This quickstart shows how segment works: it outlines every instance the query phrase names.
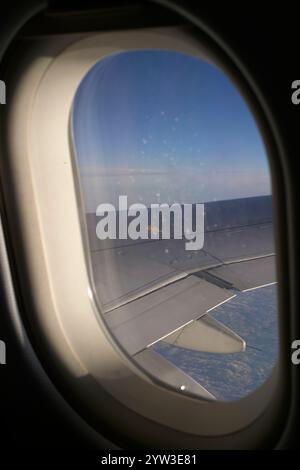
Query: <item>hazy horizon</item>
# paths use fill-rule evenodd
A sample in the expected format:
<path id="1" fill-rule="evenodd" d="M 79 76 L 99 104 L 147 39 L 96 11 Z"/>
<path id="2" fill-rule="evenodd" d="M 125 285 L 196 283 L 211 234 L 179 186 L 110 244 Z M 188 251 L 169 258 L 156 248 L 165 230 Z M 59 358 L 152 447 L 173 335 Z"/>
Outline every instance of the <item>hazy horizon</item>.
<path id="1" fill-rule="evenodd" d="M 72 120 L 75 149 L 87 211 L 94 211 L 98 204 L 105 202 L 115 205 L 119 195 L 127 195 L 130 203 L 140 202 L 146 205 L 159 202 L 172 203 L 192 203 L 199 200 L 203 202 L 270 194 L 271 190 L 268 162 L 263 142 L 255 122 L 243 98 L 234 85 L 222 71 L 208 62 L 180 53 L 168 51 L 146 50 L 114 54 L 96 63 L 81 82 L 74 100 Z"/>

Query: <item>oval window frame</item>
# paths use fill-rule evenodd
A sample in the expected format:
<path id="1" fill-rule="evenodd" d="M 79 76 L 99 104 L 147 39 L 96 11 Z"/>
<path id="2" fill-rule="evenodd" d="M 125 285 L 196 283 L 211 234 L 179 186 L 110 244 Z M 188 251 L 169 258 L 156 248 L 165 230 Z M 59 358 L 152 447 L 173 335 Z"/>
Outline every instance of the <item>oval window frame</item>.
<path id="1" fill-rule="evenodd" d="M 96 392 L 99 385 L 116 400 L 134 413 L 159 424 L 190 435 L 215 437 L 239 431 L 263 415 L 267 408 L 281 400 L 277 368 L 267 382 L 253 394 L 236 402 L 207 402 L 179 394 L 154 382 L 133 364 L 122 350 L 112 344 L 110 335 L 98 314 L 97 300 L 88 268 L 86 257 L 87 242 L 82 225 L 81 215 L 78 211 L 78 188 L 74 181 L 76 174 L 70 149 L 69 122 L 72 99 L 80 81 L 92 65 L 103 57 L 117 51 L 136 49 L 137 41 L 141 50 L 146 48 L 171 49 L 197 56 L 202 53 L 197 39 L 182 28 L 158 28 L 154 30 L 145 30 L 101 33 L 74 40 L 60 53 L 43 65 L 37 61 L 28 68 L 25 79 L 27 83 L 22 101 L 17 93 L 14 102 L 12 118 L 15 125 L 11 138 L 12 153 L 16 167 L 22 172 L 22 165 L 27 167 L 32 178 L 25 183 L 17 174 L 14 181 L 21 191 L 26 190 L 35 201 L 30 209 L 27 197 L 24 202 L 25 214 L 32 214 L 40 233 L 30 241 L 29 232 L 25 237 L 25 244 L 32 256 L 31 267 L 33 285 L 38 289 L 48 289 L 50 294 L 48 300 L 40 298 L 36 305 L 40 305 L 31 316 L 31 322 L 42 331 L 46 348 L 57 358 L 66 374 L 65 380 L 74 388 L 81 377 L 87 378 L 78 388 L 78 393 L 89 405 L 90 409 L 101 418 Z M 74 294 L 74 266 L 83 267 L 79 271 L 84 273 L 85 282 L 77 284 L 85 286 L 84 293 L 81 288 Z M 65 228 L 73 227 L 75 238 L 69 248 L 62 241 Z M 62 254 L 65 249 L 71 262 L 71 254 L 80 251 L 80 258 L 67 267 L 66 259 Z M 48 143 L 53 141 L 53 136 L 59 148 L 53 160 Z M 20 162 L 21 143 L 27 147 L 25 162 Z M 33 253 L 38 242 L 41 265 L 34 265 L 38 255 Z M 27 92 L 27 98 L 31 103 L 30 113 L 23 107 Z M 86 342 L 96 348 L 92 354 L 86 351 Z M 64 202 L 55 216 L 54 209 L 60 199 Z M 20 130 L 20 141 L 18 145 L 12 140 Z M 41 268 L 47 274 L 44 280 L 40 278 Z M 71 213 L 63 220 L 67 206 Z M 46 107 L 47 119 L 40 117 Z M 49 199 L 49 195 L 56 193 L 55 201 Z M 72 306 L 76 312 L 76 323 L 73 316 Z M 55 231 L 54 226 L 59 227 L 59 234 Z M 83 327 L 87 334 L 82 338 Z M 46 164 L 41 166 L 41 156 Z M 215 58 L 214 63 L 218 64 L 219 60 Z M 60 276 L 56 275 L 59 266 Z M 127 385 L 123 389 L 119 384 Z M 115 426 L 119 422 L 113 419 Z M 99 364 L 99 356 L 103 362 Z M 175 416 L 174 409 L 179 412 Z M 264 426 L 268 425 L 264 418 Z M 32 77 L 35 85 L 33 90 Z M 32 55 L 38 51 L 31 51 Z M 58 105 L 60 110 L 58 119 Z"/>

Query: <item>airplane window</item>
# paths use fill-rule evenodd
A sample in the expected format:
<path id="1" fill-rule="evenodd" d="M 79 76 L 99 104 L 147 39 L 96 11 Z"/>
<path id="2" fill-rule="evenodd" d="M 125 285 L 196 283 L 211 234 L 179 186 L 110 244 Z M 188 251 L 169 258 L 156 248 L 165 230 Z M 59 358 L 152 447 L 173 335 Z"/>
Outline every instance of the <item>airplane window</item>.
<path id="1" fill-rule="evenodd" d="M 253 392 L 270 376 L 278 354 L 277 310 L 275 262 L 272 217 L 272 199 L 269 166 L 263 141 L 249 108 L 236 87 L 222 71 L 210 62 L 178 52 L 163 50 L 137 50 L 113 54 L 97 62 L 82 80 L 74 98 L 71 123 L 73 146 L 89 243 L 89 258 L 94 287 L 101 309 L 101 314 L 113 338 L 136 363 L 157 381 L 184 393 L 195 395 L 206 399 L 237 400 Z"/>

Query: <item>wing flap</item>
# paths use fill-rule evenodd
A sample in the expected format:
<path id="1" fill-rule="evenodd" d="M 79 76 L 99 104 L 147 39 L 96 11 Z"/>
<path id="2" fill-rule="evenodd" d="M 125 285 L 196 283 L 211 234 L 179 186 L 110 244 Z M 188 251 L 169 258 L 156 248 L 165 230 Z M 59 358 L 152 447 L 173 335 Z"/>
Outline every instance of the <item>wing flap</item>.
<path id="1" fill-rule="evenodd" d="M 173 333 L 165 337 L 163 341 L 178 347 L 204 352 L 211 353 L 227 354 L 246 351 L 246 342 L 238 335 L 230 329 L 207 314 L 201 318 L 192 322 Z"/>
<path id="2" fill-rule="evenodd" d="M 97 218 L 91 214 L 88 219 L 88 229 L 92 252 L 91 259 L 95 284 L 108 325 L 112 332 L 129 353 L 134 355 L 192 321 L 200 318 L 217 305 L 232 298 L 234 290 L 245 291 L 276 282 L 274 248 L 271 207 L 271 196 L 238 200 L 205 203 L 205 237 L 203 249 L 198 251 L 186 251 L 185 240 L 97 240 L 95 230 Z M 185 329 L 183 337 L 193 335 L 192 345 L 199 350 L 196 331 L 209 328 L 207 324 L 195 323 L 192 328 Z M 209 325 L 210 333 L 226 335 L 223 329 Z"/>
<path id="3" fill-rule="evenodd" d="M 199 318 L 205 314 L 210 309 L 223 302 L 228 300 L 234 296 L 230 291 L 223 289 L 195 276 L 191 276 L 169 285 L 127 304 L 108 312 L 105 316 L 108 325 L 115 336 L 131 355 L 135 354 L 194 319 Z"/>
<path id="4" fill-rule="evenodd" d="M 201 272 L 197 273 L 197 275 L 206 279 L 218 285 L 220 285 L 223 281 L 223 286 L 227 285 L 229 287 L 242 291 L 250 290 L 268 285 L 276 282 L 275 257 L 276 256 L 272 255 L 253 259 L 226 264 Z"/>
<path id="5" fill-rule="evenodd" d="M 171 387 L 182 392 L 189 392 L 207 400 L 214 400 L 215 398 L 212 394 L 196 381 L 158 353 L 151 349 L 145 349 L 134 357 L 135 361 L 150 374 L 154 376 L 156 381 L 161 380 L 164 385 L 167 384 Z"/>

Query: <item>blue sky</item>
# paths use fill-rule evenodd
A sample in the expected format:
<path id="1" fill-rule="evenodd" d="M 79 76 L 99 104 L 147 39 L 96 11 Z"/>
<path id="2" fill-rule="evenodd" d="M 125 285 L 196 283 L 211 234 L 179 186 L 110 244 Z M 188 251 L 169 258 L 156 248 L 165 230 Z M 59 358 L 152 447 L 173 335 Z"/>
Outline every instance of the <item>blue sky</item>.
<path id="1" fill-rule="evenodd" d="M 143 202 L 148 205 L 152 202 L 201 202 L 251 196 L 270 193 L 269 171 L 263 143 L 251 113 L 237 89 L 222 71 L 207 62 L 177 52 L 148 50 L 127 52 L 112 55 L 100 61 L 90 70 L 81 83 L 75 96 L 73 110 L 73 136 L 89 211 L 102 201 L 116 203 L 117 194 L 127 194 L 130 202 Z"/>

